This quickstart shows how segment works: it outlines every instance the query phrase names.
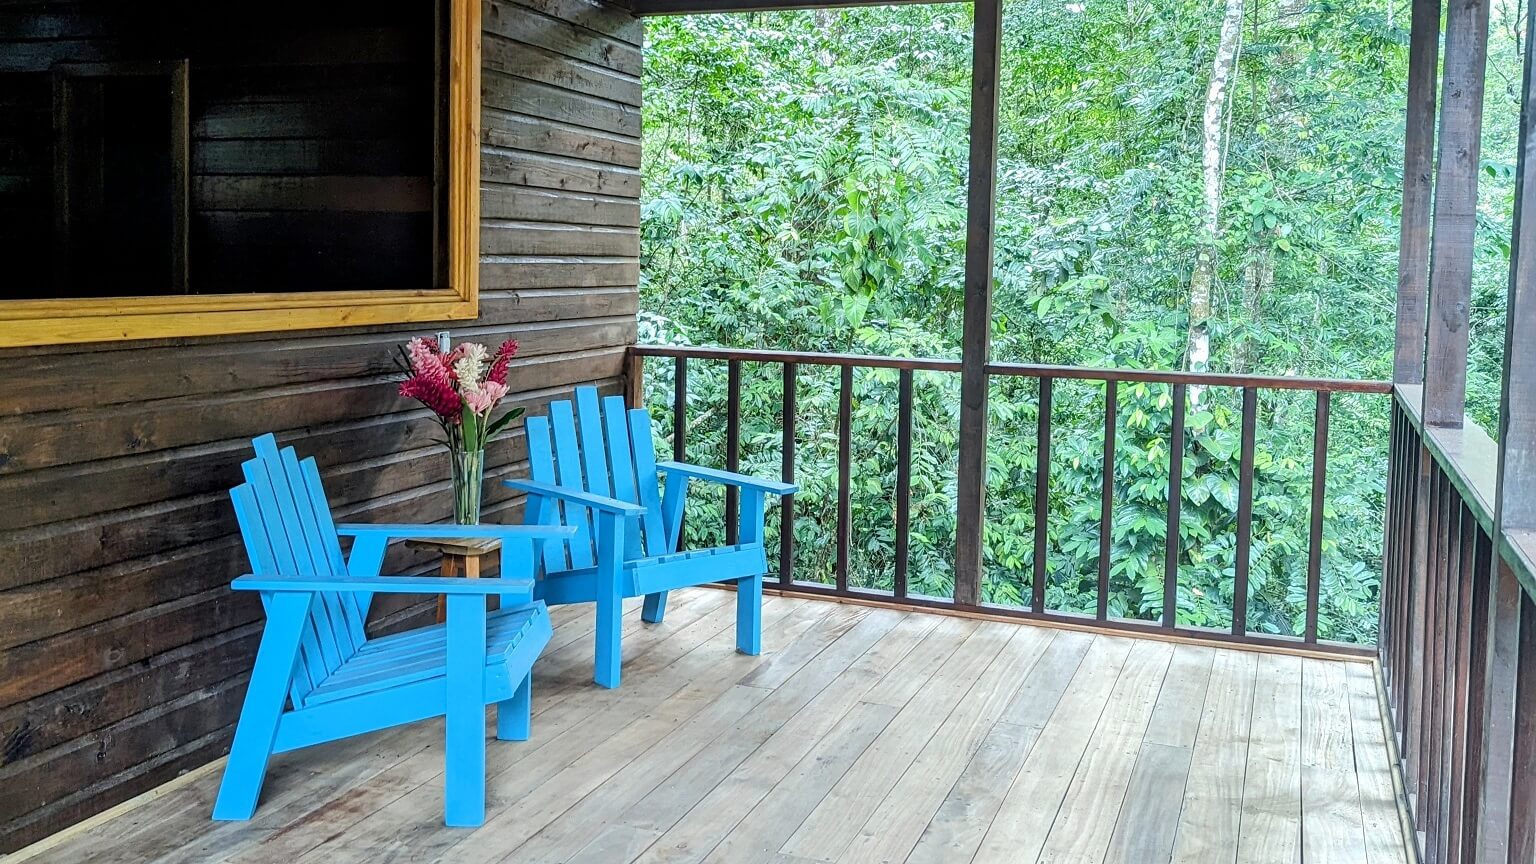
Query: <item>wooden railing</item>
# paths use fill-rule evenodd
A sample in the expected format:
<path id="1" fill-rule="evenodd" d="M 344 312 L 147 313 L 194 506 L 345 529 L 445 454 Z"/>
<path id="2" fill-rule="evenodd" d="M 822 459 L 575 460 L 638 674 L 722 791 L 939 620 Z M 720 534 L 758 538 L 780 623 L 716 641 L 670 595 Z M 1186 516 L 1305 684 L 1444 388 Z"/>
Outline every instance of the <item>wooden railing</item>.
<path id="1" fill-rule="evenodd" d="M 1374 646 L 1347 644 L 1319 638 L 1318 616 L 1330 414 L 1333 393 L 1390 394 L 1388 382 L 1086 368 L 995 362 L 985 367 L 988 378 L 1032 378 L 1038 381 L 1037 459 L 1047 469 L 1035 471 L 1033 574 L 1045 573 L 1051 474 L 1052 400 L 1057 380 L 1099 381 L 1104 387 L 1104 478 L 1101 499 L 1096 611 L 1093 615 L 1047 608 L 1046 579 L 1032 578 L 1027 606 L 964 605 L 945 598 L 917 595 L 909 591 L 910 495 L 913 419 L 913 377 L 915 372 L 961 373 L 961 361 L 781 351 L 671 346 L 636 346 L 631 349 L 628 375 L 630 400 L 641 402 L 645 358 L 669 358 L 673 365 L 672 411 L 674 459 L 687 458 L 689 361 L 718 361 L 727 364 L 725 404 L 711 408 L 725 411 L 725 467 L 737 470 L 741 455 L 741 367 L 743 363 L 778 365 L 782 374 L 782 480 L 793 482 L 796 470 L 796 381 L 801 367 L 838 367 L 837 482 L 834 580 L 829 584 L 796 580 L 794 568 L 794 497 L 783 499 L 778 576 L 782 589 L 913 606 L 952 608 L 1145 633 L 1156 632 L 1229 643 L 1248 643 L 1361 655 L 1373 654 Z M 1180 502 L 1189 388 L 1239 388 L 1241 392 L 1241 445 L 1236 530 L 1234 602 L 1230 629 L 1195 627 L 1177 621 L 1180 543 L 1169 542 L 1164 563 L 1162 615 L 1156 622 L 1110 615 L 1111 547 L 1119 387 L 1128 384 L 1165 384 L 1171 389 L 1172 411 L 1169 439 L 1168 501 Z M 1276 390 L 1312 392 L 1315 399 L 1312 475 L 1305 590 L 1305 624 L 1300 637 L 1255 632 L 1248 627 L 1247 605 L 1254 492 L 1254 456 L 1259 394 Z M 897 369 L 895 506 L 893 588 L 888 592 L 849 586 L 851 524 L 850 465 L 853 378 L 855 369 Z M 1167 507 L 1167 538 L 1180 538 L 1181 506 Z M 726 498 L 726 536 L 735 537 L 736 501 Z"/>
<path id="2" fill-rule="evenodd" d="M 1536 656 L 1536 604 L 1529 589 L 1536 587 L 1529 561 L 1513 545 L 1494 542 L 1497 446 L 1478 426 L 1426 427 L 1421 418 L 1422 386 L 1398 385 L 1394 399 L 1380 649 L 1380 658 L 1406 783 L 1425 862 L 1528 862 L 1536 830 Z"/>

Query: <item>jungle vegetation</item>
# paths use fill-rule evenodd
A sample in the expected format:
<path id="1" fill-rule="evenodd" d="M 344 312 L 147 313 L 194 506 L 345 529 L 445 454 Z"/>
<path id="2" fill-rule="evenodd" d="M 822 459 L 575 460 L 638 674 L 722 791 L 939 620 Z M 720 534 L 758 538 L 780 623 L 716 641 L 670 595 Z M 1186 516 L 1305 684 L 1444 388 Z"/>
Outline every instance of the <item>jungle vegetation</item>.
<path id="1" fill-rule="evenodd" d="M 1407 0 L 1005 0 L 992 349 L 994 359 L 1075 365 L 1387 379 L 1391 372 L 1409 19 Z M 952 4 L 650 19 L 645 67 L 641 341 L 957 358 L 960 353 L 972 6 Z M 1389 414 L 1387 396 L 1334 397 L 1324 534 L 1321 630 L 1324 639 L 1374 639 Z M 1468 403 L 1471 418 L 1491 430 L 1496 418 L 1525 10 L 1520 0 L 1495 0 L 1490 45 Z M 1310 394 L 1267 390 L 1260 399 L 1249 624 L 1254 631 L 1300 633 L 1307 548 L 1314 402 Z M 1181 506 L 1179 622 L 1226 627 L 1232 620 L 1240 393 L 1215 386 L 1191 393 Z M 1167 386 L 1120 387 L 1110 614 L 1140 618 L 1161 616 L 1171 401 Z M 1050 608 L 1091 611 L 1096 603 L 1104 389 L 1099 383 L 1058 381 L 1054 396 L 1046 584 Z M 1027 604 L 1031 586 L 1038 399 L 1033 379 L 993 379 L 989 446 L 985 601 Z M 952 592 L 958 376 L 948 373 L 917 373 L 912 496 L 911 590 L 937 596 Z M 896 373 L 869 369 L 854 376 L 851 583 L 889 589 L 894 551 Z M 837 371 L 799 369 L 795 578 L 830 581 L 837 493 Z M 778 368 L 745 364 L 742 391 L 742 468 L 778 476 L 781 384 Z M 688 457 L 723 465 L 725 367 L 696 360 L 689 369 Z M 648 398 L 663 436 L 670 435 L 671 363 L 649 362 Z M 719 498 L 690 507 L 690 543 L 719 535 Z"/>

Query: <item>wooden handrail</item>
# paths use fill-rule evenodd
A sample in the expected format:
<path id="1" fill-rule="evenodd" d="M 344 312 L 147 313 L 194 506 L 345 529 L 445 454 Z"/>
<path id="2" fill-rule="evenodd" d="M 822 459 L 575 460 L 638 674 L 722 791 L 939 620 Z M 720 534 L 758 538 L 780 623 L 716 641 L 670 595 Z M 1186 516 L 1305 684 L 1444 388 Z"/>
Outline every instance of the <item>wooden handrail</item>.
<path id="1" fill-rule="evenodd" d="M 1062 379 L 1173 384 L 1212 387 L 1254 387 L 1272 389 L 1387 394 L 1392 392 L 1392 382 L 1369 379 L 1339 379 L 1310 377 L 1102 368 L 1002 362 L 987 364 L 988 375 Z M 887 368 L 905 370 L 959 372 L 962 364 L 957 360 L 778 350 L 666 345 L 637 345 L 629 348 L 633 355 L 642 356 L 866 368 Z"/>
<path id="2" fill-rule="evenodd" d="M 727 368 L 726 459 L 733 466 L 739 461 L 741 440 L 741 367 L 743 363 L 779 364 L 782 369 L 784 423 L 781 474 L 787 481 L 796 474 L 795 423 L 797 372 L 801 366 L 837 367 L 837 512 L 833 543 L 834 584 L 817 588 L 840 596 L 939 603 L 954 607 L 981 608 L 980 604 L 909 596 L 907 556 L 909 546 L 914 372 L 921 371 L 960 373 L 961 363 L 953 360 L 712 347 L 645 345 L 631 348 L 626 374 L 640 376 L 644 357 L 671 358 L 674 368 L 673 415 L 674 455 L 681 459 L 687 427 L 689 360 L 723 362 Z M 1311 391 L 1316 399 L 1314 450 L 1304 632 L 1297 638 L 1271 637 L 1248 630 L 1248 561 L 1237 562 L 1232 626 L 1218 641 L 1233 642 L 1318 645 L 1335 652 L 1354 653 L 1374 650 L 1368 646 L 1346 648 L 1322 638 L 1318 628 L 1328 419 L 1332 393 L 1391 394 L 1388 382 L 1276 376 L 1085 368 L 1035 364 L 996 363 L 985 366 L 986 376 L 1037 378 L 1040 408 L 1037 420 L 1033 573 L 1048 573 L 1047 520 L 1051 480 L 1052 396 L 1056 378 L 1104 382 L 1106 389 L 1103 493 L 1097 604 L 1091 619 L 1107 626 L 1153 627 L 1165 633 L 1210 640 L 1212 631 L 1179 623 L 1177 612 L 1178 582 L 1182 550 L 1178 542 L 1170 543 L 1164 561 L 1163 613 L 1159 621 L 1130 624 L 1108 615 L 1110 530 L 1113 513 L 1114 439 L 1121 382 L 1170 385 L 1174 406 L 1170 442 L 1169 500 L 1180 500 L 1187 400 L 1191 387 L 1236 387 L 1242 389 L 1243 411 L 1237 546 L 1245 560 L 1251 546 L 1256 400 L 1262 390 Z M 892 593 L 884 595 L 848 585 L 852 547 L 851 468 L 853 378 L 855 369 L 893 369 L 898 371 L 896 508 L 895 515 L 896 560 Z M 797 588 L 810 584 L 794 580 L 794 501 L 792 496 L 782 506 L 779 556 L 781 586 Z M 1034 579 L 1018 613 L 1053 622 L 1064 613 L 1048 607 L 1045 579 Z M 1169 508 L 1167 537 L 1179 538 L 1180 507 Z M 726 534 L 735 529 L 734 501 L 726 501 Z"/>

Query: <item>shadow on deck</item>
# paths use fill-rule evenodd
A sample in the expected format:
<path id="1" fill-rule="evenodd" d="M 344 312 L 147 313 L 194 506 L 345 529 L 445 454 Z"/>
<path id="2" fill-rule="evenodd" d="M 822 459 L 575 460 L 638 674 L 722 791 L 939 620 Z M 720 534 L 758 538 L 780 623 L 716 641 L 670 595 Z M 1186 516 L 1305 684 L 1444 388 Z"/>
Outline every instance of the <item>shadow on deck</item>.
<path id="1" fill-rule="evenodd" d="M 591 607 L 562 607 L 553 641 L 536 668 L 533 740 L 488 743 L 488 821 L 475 831 L 442 827 L 442 728 L 438 720 L 275 757 L 256 818 L 241 824 L 209 821 L 221 765 L 200 770 L 12 859 L 37 861 L 412 862 L 774 862 L 1157 862 L 1408 862 L 1373 666 L 791 598 L 766 598 L 762 657 L 736 655 L 730 593 L 694 588 L 676 594 L 664 625 L 643 625 L 633 609 L 627 622 L 625 685 L 615 692 L 591 686 Z"/>

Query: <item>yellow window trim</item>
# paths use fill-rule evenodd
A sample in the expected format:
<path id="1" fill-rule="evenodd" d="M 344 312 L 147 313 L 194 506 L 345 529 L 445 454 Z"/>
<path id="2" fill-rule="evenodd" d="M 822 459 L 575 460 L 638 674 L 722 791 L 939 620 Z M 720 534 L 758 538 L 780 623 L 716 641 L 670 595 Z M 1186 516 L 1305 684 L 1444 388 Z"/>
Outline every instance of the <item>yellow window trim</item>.
<path id="1" fill-rule="evenodd" d="M 481 39 L 481 4 L 476 0 L 450 0 L 448 167 L 448 287 L 422 290 L 354 291 L 17 300 L 0 300 L 0 347 L 10 347 L 286 331 L 292 330 L 472 319 L 478 316 L 480 51 Z"/>

